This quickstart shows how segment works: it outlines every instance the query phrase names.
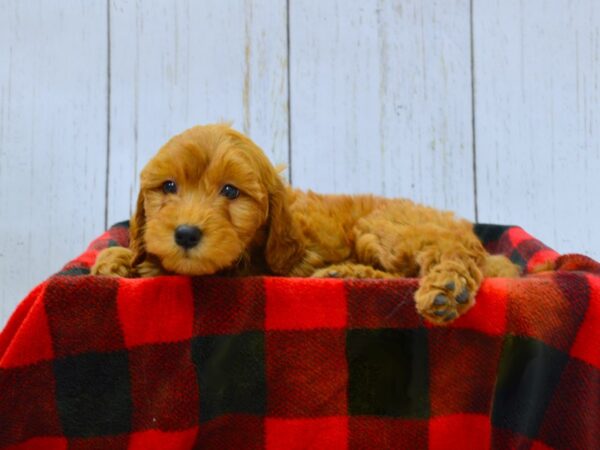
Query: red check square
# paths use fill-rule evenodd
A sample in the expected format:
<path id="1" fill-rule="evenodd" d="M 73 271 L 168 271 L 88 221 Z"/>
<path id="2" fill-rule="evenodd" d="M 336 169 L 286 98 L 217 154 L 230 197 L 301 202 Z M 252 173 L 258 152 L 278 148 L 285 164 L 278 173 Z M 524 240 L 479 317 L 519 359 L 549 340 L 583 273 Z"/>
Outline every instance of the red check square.
<path id="1" fill-rule="evenodd" d="M 42 360 L 51 360 L 54 356 L 49 326 L 48 321 L 43 302 L 38 300 L 33 305 L 12 340 L 12 345 L 7 348 L 6 352 L 0 361 L 0 367 L 11 367 L 32 364 Z M 44 288 L 39 295 L 43 295 L 45 289 Z M 20 342 L 28 343 L 24 345 Z"/>
<path id="2" fill-rule="evenodd" d="M 570 352 L 571 356 L 578 358 L 600 369 L 600 345 L 597 344 L 600 342 L 600 327 L 596 324 L 600 324 L 600 277 L 596 276 L 588 276 L 589 288 L 590 288 L 588 308 L 583 321 Z"/>
<path id="3" fill-rule="evenodd" d="M 471 414 L 458 414 L 447 416 L 434 418 L 430 420 L 429 435 L 429 450 L 479 449 L 484 450 L 490 448 L 491 442 L 491 425 L 489 417 L 485 415 Z"/>
<path id="4" fill-rule="evenodd" d="M 284 419 L 270 418 L 266 420 L 266 450 L 303 450 L 307 448 L 307 443 L 310 443 L 310 448 L 331 450 L 344 449 L 348 449 L 348 418 L 344 417 L 322 417 L 324 418 L 290 419 Z"/>
<path id="5" fill-rule="evenodd" d="M 276 278 L 265 278 L 266 302 L 266 313 L 265 326 L 267 330 L 284 329 L 338 328 L 346 327 L 347 322 L 347 306 L 344 281 L 336 279 L 320 279 Z"/>
<path id="6" fill-rule="evenodd" d="M 162 277 L 135 279 L 120 279 L 117 301 L 119 316 L 122 325 L 126 346 L 130 348 L 134 346 L 151 343 L 180 341 L 191 338 L 194 313 L 192 294 L 189 277 Z"/>
<path id="7" fill-rule="evenodd" d="M 478 291 L 475 305 L 465 314 L 449 325 L 448 328 L 456 328 L 476 330 L 489 335 L 496 336 L 504 334 L 507 326 L 507 313 L 508 291 L 507 286 L 510 280 L 499 278 L 485 279 Z M 435 328 L 436 326 L 426 321 L 427 328 Z"/>

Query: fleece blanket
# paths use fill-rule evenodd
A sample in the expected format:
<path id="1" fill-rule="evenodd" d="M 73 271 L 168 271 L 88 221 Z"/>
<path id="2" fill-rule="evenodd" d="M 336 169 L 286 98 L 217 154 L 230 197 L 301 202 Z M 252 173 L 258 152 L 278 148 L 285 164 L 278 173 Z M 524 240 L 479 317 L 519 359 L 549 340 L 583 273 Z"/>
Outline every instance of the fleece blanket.
<path id="1" fill-rule="evenodd" d="M 5 449 L 348 449 L 482 449 L 529 448 L 600 449 L 600 264 L 580 255 L 560 256 L 518 227 L 479 225 L 475 229 L 490 251 L 509 255 L 527 274 L 521 279 L 486 279 L 473 309 L 448 327 L 431 327 L 416 314 L 412 299 L 418 283 L 416 279 L 374 280 L 305 279 L 266 277 L 239 278 L 166 276 L 148 279 L 120 279 L 88 276 L 89 268 L 102 247 L 128 244 L 128 224 L 117 224 L 56 275 L 39 285 L 19 306 L 0 336 L 0 448 Z M 552 260 L 557 271 L 538 275 L 528 273 L 534 265 Z"/>

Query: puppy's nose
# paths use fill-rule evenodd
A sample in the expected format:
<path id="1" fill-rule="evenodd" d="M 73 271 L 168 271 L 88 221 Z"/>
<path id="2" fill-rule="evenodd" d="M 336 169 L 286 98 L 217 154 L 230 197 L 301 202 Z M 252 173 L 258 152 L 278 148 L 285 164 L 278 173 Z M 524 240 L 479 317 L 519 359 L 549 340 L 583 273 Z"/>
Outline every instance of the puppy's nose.
<path id="1" fill-rule="evenodd" d="M 202 235 L 201 231 L 198 227 L 194 226 L 186 225 L 179 225 L 175 230 L 175 240 L 177 244 L 185 249 L 189 249 L 194 247 L 198 244 L 200 240 Z"/>

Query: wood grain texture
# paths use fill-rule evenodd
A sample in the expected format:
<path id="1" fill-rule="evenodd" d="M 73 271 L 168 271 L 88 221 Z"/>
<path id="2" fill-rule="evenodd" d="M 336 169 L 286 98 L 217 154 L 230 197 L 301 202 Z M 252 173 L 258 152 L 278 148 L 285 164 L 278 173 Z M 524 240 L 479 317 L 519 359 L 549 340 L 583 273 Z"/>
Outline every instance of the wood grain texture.
<path id="1" fill-rule="evenodd" d="M 519 1 L 515 0 L 474 0 L 474 57 L 476 97 L 476 131 L 478 205 L 481 221 L 519 224 L 560 252 L 583 252 L 600 259 L 600 236 L 597 225 L 600 220 L 600 109 L 600 3 L 596 0 Z"/>
<path id="2" fill-rule="evenodd" d="M 189 1 L 154 0 L 141 2 L 127 1 L 111 1 L 111 92 L 110 175 L 108 195 L 108 224 L 129 218 L 136 200 L 140 170 L 154 153 L 172 136 L 193 125 L 232 120 L 235 128 L 251 136 L 275 162 L 288 164 L 288 152 L 286 2 L 282 0 Z"/>
<path id="3" fill-rule="evenodd" d="M 92 238 L 101 232 L 104 224 L 106 157 L 106 90 L 107 84 L 106 3 L 99 1 L 46 2 L 41 0 L 3 0 L 0 6 L 0 328 L 17 303 L 34 286 L 84 249 Z"/>
<path id="4" fill-rule="evenodd" d="M 474 218 L 472 147 L 469 2 L 457 0 L 369 1 L 360 2 L 299 0 L 290 3 L 291 158 L 293 183 L 299 187 L 328 192 L 370 192 L 392 196 L 408 197 L 440 208 L 451 209 L 468 218 Z"/>
<path id="5" fill-rule="evenodd" d="M 0 329 L 25 292 L 81 251 L 107 225 L 129 218 L 135 204 L 140 169 L 169 137 L 195 124 L 229 120 L 263 147 L 273 162 L 290 164 L 293 185 L 323 192 L 363 192 L 404 197 L 457 212 L 466 218 L 490 222 L 519 224 L 561 252 L 584 252 L 600 260 L 600 201 L 600 3 L 594 0 L 368 0 L 362 2 L 297 0 L 74 0 L 59 2 L 36 0 L 2 0 L 0 8 Z"/>

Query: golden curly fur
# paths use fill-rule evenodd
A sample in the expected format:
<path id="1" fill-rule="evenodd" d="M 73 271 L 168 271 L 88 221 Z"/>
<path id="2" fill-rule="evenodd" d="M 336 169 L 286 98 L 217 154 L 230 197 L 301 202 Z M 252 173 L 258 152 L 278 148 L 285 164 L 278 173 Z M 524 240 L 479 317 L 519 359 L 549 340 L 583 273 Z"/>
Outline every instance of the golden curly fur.
<path id="1" fill-rule="evenodd" d="M 420 277 L 420 284 L 415 296 L 417 310 L 433 323 L 448 323 L 470 308 L 483 276 L 518 276 L 518 269 L 504 257 L 488 255 L 472 230 L 472 224 L 449 213 L 418 205 L 406 199 L 390 199 L 368 195 L 324 195 L 296 190 L 286 185 L 259 147 L 248 138 L 225 124 L 194 127 L 171 139 L 146 166 L 141 174 L 141 187 L 130 230 L 131 238 L 130 248 L 109 248 L 100 253 L 92 270 L 92 274 L 143 277 L 165 274 L 204 275 L 210 274 L 253 275 L 270 274 L 290 276 L 385 278 L 396 277 Z M 174 235 L 181 224 L 198 229 L 197 240 L 182 246 Z"/>

